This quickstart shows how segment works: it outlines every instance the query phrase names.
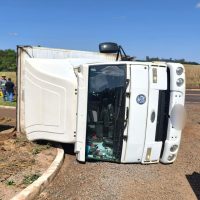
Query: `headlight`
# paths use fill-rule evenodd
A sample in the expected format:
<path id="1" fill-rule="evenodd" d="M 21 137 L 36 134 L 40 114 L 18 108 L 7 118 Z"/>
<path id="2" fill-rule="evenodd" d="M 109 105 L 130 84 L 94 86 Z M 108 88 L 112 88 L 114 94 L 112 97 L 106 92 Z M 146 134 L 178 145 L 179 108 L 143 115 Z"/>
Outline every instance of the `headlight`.
<path id="1" fill-rule="evenodd" d="M 178 149 L 178 145 L 172 145 L 170 148 L 171 153 L 172 152 L 174 152 Z"/>
<path id="2" fill-rule="evenodd" d="M 176 155 L 174 154 L 172 154 L 168 156 L 168 161 L 171 161 L 175 159 Z"/>
<path id="3" fill-rule="evenodd" d="M 183 72 L 183 68 L 182 67 L 178 67 L 176 70 L 177 75 L 181 75 Z"/>
<path id="4" fill-rule="evenodd" d="M 182 78 L 178 78 L 180 79 L 177 79 L 176 83 L 178 87 L 182 86 L 184 82 L 184 79 Z"/>

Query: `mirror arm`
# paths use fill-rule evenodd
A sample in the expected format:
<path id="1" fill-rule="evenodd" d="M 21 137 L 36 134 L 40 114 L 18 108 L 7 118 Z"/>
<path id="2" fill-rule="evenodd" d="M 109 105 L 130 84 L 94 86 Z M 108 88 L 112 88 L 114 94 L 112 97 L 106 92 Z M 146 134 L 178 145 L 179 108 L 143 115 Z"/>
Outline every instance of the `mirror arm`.
<path id="1" fill-rule="evenodd" d="M 120 60 L 119 59 L 119 54 L 121 57 L 121 54 L 120 47 L 117 53 L 116 61 Z"/>
<path id="2" fill-rule="evenodd" d="M 127 57 L 126 53 L 125 52 L 122 47 L 123 46 L 119 46 L 119 48 L 123 53 L 125 58 L 126 57 Z"/>

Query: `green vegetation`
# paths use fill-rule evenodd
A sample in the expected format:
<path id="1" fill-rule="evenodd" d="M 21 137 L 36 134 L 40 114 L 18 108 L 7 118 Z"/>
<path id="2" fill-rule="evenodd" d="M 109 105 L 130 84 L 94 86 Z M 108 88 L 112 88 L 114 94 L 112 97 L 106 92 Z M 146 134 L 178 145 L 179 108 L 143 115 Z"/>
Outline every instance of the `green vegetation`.
<path id="1" fill-rule="evenodd" d="M 0 97 L 0 106 L 15 106 L 16 108 L 16 101 L 12 102 L 11 102 L 5 101 L 7 102 L 3 101 L 3 99 L 4 98 Z"/>
<path id="2" fill-rule="evenodd" d="M 16 71 L 16 52 L 14 50 L 8 49 L 6 50 L 0 50 L 0 71 Z"/>
<path id="3" fill-rule="evenodd" d="M 36 145 L 32 150 L 32 154 L 35 155 L 39 154 L 42 150 L 45 150 L 50 148 L 52 146 L 50 145 L 52 144 L 48 143 L 45 145 L 36 144 Z"/>
<path id="4" fill-rule="evenodd" d="M 197 65 L 200 63 L 189 61 L 184 60 L 186 59 L 174 59 L 170 58 L 168 59 L 164 58 L 152 57 L 152 58 L 148 56 L 146 56 L 146 61 L 150 61 L 149 62 L 153 61 L 157 61 L 170 62 L 174 62 L 184 64 L 193 65 Z"/>
<path id="5" fill-rule="evenodd" d="M 11 186 L 15 185 L 15 182 L 12 180 L 7 180 L 6 183 L 6 185 Z"/>
<path id="6" fill-rule="evenodd" d="M 32 151 L 32 154 L 35 155 L 39 154 L 42 150 L 43 149 L 39 147 L 35 147 Z"/>
<path id="7" fill-rule="evenodd" d="M 11 79 L 14 83 L 16 86 L 16 72 L 7 72 L 9 71 L 3 72 L 1 70 L 0 75 L 1 78 L 2 74 L 6 75 L 7 78 L 11 78 Z M 12 102 L 12 103 L 7 101 L 5 102 L 4 102 L 2 97 L 0 93 L 0 106 L 16 106 L 16 95 L 14 97 L 14 102 Z M 16 94 L 16 90 L 15 89 L 15 94 Z M 0 92 L 1 94 L 1 90 Z"/>
<path id="8" fill-rule="evenodd" d="M 32 183 L 40 177 L 40 174 L 32 174 L 34 175 L 24 176 L 23 183 L 23 184 L 28 185 L 32 184 Z"/>
<path id="9" fill-rule="evenodd" d="M 23 134 L 20 134 L 19 136 L 15 138 L 14 143 L 14 144 L 19 143 L 24 144 L 30 142 L 26 139 L 28 138 Z"/>

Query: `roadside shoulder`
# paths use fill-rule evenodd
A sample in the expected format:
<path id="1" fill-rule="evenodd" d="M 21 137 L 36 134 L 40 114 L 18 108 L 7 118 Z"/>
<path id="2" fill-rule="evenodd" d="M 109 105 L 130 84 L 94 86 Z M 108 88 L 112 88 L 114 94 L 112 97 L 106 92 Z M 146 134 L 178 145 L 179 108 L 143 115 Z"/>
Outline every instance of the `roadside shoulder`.
<path id="1" fill-rule="evenodd" d="M 10 200 L 30 200 L 35 199 L 35 197 L 41 193 L 53 179 L 55 177 L 59 170 L 62 165 L 64 157 L 64 150 L 61 148 L 57 148 L 57 155 L 56 157 L 50 166 L 43 175 L 30 185 L 15 196 Z"/>
<path id="2" fill-rule="evenodd" d="M 14 109 L 13 110 L 17 108 L 14 106 L 4 106 L 0 105 L 0 108 L 10 109 Z"/>

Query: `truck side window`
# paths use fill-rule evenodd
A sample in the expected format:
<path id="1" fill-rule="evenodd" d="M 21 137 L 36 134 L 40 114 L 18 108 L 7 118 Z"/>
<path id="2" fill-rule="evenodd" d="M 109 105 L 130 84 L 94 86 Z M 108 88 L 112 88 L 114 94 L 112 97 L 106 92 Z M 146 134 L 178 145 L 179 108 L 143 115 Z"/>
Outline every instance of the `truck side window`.
<path id="1" fill-rule="evenodd" d="M 116 161 L 120 161 L 122 148 L 124 125 L 125 101 L 126 79 L 126 65 L 98 65 L 94 66 L 90 66 L 89 71 L 88 98 L 87 124 L 86 147 L 86 158 L 89 159 L 101 160 Z"/>

